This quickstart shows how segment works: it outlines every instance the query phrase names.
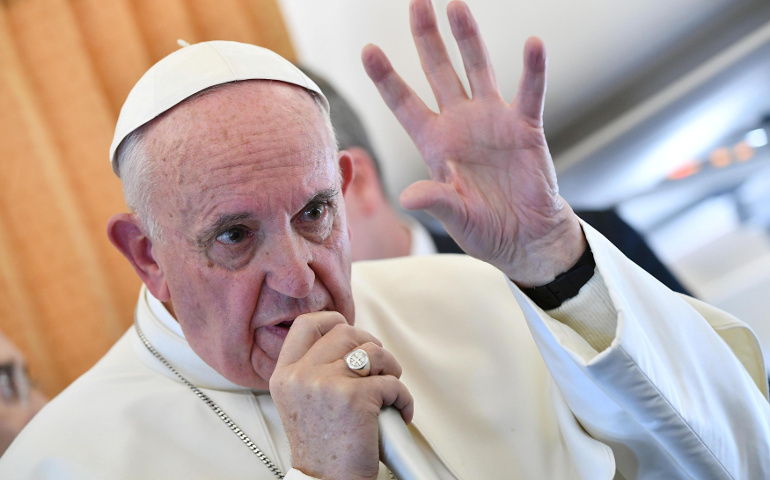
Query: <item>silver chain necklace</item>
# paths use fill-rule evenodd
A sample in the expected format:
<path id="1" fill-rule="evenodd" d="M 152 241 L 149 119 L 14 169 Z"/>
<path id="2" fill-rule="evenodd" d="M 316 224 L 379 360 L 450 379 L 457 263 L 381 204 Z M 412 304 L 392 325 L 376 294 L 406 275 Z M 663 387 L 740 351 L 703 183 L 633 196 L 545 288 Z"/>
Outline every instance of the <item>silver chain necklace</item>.
<path id="1" fill-rule="evenodd" d="M 219 406 L 197 387 L 188 380 L 180 373 L 156 350 L 145 336 L 139 326 L 137 317 L 135 312 L 134 325 L 137 333 L 140 339 L 149 352 L 165 366 L 185 384 L 191 389 L 193 393 L 207 405 L 230 429 L 262 462 L 272 473 L 280 479 L 284 479 L 284 474 L 264 453 L 235 423 Z M 391 480 L 397 480 L 393 473 L 388 471 Z"/>
<path id="2" fill-rule="evenodd" d="M 240 428 L 235 423 L 217 404 L 176 370 L 150 343 L 141 330 L 135 315 L 135 329 L 140 339 L 150 353 L 154 356 L 173 373 L 186 385 L 191 389 L 193 393 L 207 405 L 230 429 L 262 462 L 272 473 L 280 479 L 284 479 L 284 474 Z"/>

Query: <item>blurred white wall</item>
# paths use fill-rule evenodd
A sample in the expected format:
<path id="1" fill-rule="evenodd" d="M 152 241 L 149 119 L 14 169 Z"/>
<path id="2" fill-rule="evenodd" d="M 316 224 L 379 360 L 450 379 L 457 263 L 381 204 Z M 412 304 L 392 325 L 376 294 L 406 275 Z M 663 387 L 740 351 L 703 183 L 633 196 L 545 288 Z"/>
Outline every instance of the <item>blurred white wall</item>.
<path id="1" fill-rule="evenodd" d="M 490 0 L 468 0 L 487 42 L 505 99 L 512 100 L 521 70 L 521 48 L 529 35 L 538 35 L 545 41 L 549 57 L 549 80 L 546 110 L 546 132 L 553 133 L 573 122 L 609 92 L 613 91 L 680 40 L 736 3 L 732 0 L 594 0 L 579 2 L 560 0 L 544 0 L 537 2 Z M 375 147 L 386 162 L 385 179 L 394 195 L 425 173 L 415 148 L 384 105 L 365 74 L 360 62 L 360 51 L 366 43 L 375 43 L 383 48 L 399 72 L 431 107 L 435 108 L 429 88 L 422 74 L 409 32 L 408 17 L 408 0 L 328 0 L 311 2 L 306 0 L 279 0 L 301 62 L 326 77 L 348 97 L 362 116 L 373 137 Z M 447 0 L 433 0 L 445 38 L 451 38 L 445 16 Z M 461 67 L 454 41 L 449 41 L 450 53 L 457 67 Z"/>

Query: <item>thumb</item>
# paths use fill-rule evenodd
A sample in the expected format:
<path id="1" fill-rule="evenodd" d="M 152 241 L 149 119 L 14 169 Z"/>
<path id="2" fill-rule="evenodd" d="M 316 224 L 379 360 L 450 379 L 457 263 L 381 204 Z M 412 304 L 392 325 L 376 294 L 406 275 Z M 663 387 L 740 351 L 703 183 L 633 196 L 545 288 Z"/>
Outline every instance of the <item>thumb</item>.
<path id="1" fill-rule="evenodd" d="M 424 210 L 444 224 L 448 231 L 451 231 L 453 226 L 464 225 L 467 218 L 467 212 L 460 196 L 454 188 L 449 184 L 426 180 L 420 180 L 407 187 L 400 196 L 399 201 L 402 207 L 408 210 Z"/>

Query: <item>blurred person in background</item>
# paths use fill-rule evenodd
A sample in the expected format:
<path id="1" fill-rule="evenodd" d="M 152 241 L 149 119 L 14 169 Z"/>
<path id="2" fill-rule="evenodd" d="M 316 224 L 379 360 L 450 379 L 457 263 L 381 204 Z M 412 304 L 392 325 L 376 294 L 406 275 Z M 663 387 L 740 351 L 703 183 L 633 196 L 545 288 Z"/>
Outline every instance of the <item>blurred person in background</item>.
<path id="1" fill-rule="evenodd" d="M 2 455 L 21 430 L 46 403 L 48 398 L 35 386 L 30 384 L 27 374 L 27 369 L 25 357 L 11 341 L 0 332 L 0 456 Z"/>

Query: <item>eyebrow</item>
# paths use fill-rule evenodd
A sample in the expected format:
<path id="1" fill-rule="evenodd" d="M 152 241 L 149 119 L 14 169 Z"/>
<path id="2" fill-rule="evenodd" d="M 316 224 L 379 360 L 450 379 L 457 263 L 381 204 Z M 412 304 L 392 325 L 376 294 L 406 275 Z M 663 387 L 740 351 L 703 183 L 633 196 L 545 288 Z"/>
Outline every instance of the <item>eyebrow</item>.
<path id="1" fill-rule="evenodd" d="M 323 202 L 328 202 L 336 198 L 339 192 L 336 188 L 328 188 L 318 192 L 314 195 L 307 201 L 303 207 L 303 209 L 309 205 L 314 203 Z"/>

